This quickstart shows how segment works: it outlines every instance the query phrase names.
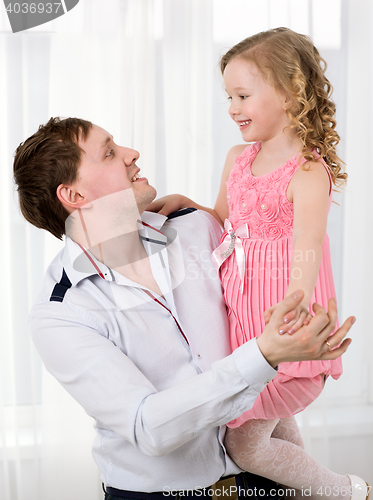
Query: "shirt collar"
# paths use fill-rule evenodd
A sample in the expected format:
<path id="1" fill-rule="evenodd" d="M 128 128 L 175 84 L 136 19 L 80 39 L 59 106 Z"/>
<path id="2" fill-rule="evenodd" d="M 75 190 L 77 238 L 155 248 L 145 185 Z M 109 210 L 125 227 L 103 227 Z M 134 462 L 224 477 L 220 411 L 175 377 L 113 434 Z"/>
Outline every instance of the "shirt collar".
<path id="1" fill-rule="evenodd" d="M 167 220 L 167 217 L 163 215 L 158 213 L 145 211 L 141 215 L 140 219 L 150 225 L 154 228 L 158 229 L 162 229 L 161 228 Z"/>
<path id="2" fill-rule="evenodd" d="M 106 280 L 110 281 L 114 281 L 113 273 L 111 269 L 102 263 L 86 248 L 73 241 L 70 237 L 66 236 L 66 241 L 65 248 L 63 252 L 63 265 L 73 285 L 77 284 L 82 280 L 91 276 L 97 275 Z M 168 217 L 157 213 L 149 212 L 144 212 L 141 216 L 138 222 L 138 227 L 140 238 L 146 243 L 144 246 L 148 254 L 153 254 L 158 252 L 165 248 L 167 243 L 167 237 L 160 231 Z"/>

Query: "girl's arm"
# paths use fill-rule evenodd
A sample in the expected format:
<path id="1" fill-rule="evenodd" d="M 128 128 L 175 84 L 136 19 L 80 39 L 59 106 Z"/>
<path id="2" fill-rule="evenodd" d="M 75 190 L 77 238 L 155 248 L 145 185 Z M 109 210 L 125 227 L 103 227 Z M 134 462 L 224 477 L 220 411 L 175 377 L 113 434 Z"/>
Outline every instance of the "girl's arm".
<path id="1" fill-rule="evenodd" d="M 287 193 L 288 198 L 294 205 L 293 242 L 293 254 L 290 271 L 290 279 L 286 297 L 298 289 L 304 290 L 304 297 L 298 311 L 299 315 L 287 325 L 287 329 L 291 334 L 301 327 L 308 314 L 308 308 L 317 281 L 322 255 L 322 246 L 326 232 L 329 203 L 329 193 L 332 186 L 324 165 L 320 162 L 314 161 L 305 163 L 305 169 L 300 168 L 293 177 L 289 185 Z"/>
<path id="2" fill-rule="evenodd" d="M 160 213 L 164 215 L 168 215 L 171 213 L 183 208 L 193 207 L 197 209 L 204 210 L 208 212 L 216 218 L 221 225 L 223 225 L 226 218 L 228 218 L 229 212 L 227 201 L 227 195 L 226 184 L 236 159 L 243 151 L 247 146 L 247 144 L 235 146 L 228 152 L 222 174 L 220 189 L 217 198 L 214 208 L 206 207 L 198 204 L 192 200 L 180 194 L 174 194 L 162 197 L 150 204 L 147 210 Z"/>
<path id="3" fill-rule="evenodd" d="M 218 215 L 221 221 L 222 226 L 225 220 L 229 217 L 229 209 L 227 201 L 227 188 L 226 184 L 230 175 L 232 169 L 234 165 L 236 158 L 241 155 L 244 150 L 247 146 L 247 144 L 242 144 L 232 147 L 228 152 L 222 174 L 220 187 L 219 191 L 214 208 L 215 211 Z"/>
<path id="4" fill-rule="evenodd" d="M 199 210 L 203 210 L 209 213 L 214 216 L 221 225 L 223 224 L 220 218 L 215 210 L 211 208 L 200 205 L 195 202 L 189 198 L 183 195 L 179 194 L 170 194 L 162 197 L 154 201 L 147 207 L 147 211 L 157 212 L 163 215 L 167 216 L 174 212 L 179 210 L 185 208 L 193 207 Z"/>

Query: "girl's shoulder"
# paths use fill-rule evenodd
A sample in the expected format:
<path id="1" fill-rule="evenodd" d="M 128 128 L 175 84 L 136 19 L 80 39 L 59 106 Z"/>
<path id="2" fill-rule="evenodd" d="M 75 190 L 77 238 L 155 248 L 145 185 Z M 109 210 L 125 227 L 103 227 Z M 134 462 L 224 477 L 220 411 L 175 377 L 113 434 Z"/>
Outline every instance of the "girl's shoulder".
<path id="1" fill-rule="evenodd" d="M 243 144 L 236 146 L 241 148 L 240 151 L 240 158 L 250 158 L 253 156 L 255 157 L 261 148 L 261 142 L 255 142 L 257 143 Z"/>
<path id="2" fill-rule="evenodd" d="M 243 169 L 250 163 L 252 163 L 261 147 L 260 141 L 255 143 L 248 144 L 241 144 L 234 147 L 229 151 L 228 155 L 231 155 L 231 164 L 235 166 L 235 168 L 239 168 Z"/>
<path id="3" fill-rule="evenodd" d="M 234 161 L 233 162 L 234 164 L 235 159 L 239 157 L 244 156 L 245 152 L 251 147 L 251 143 L 250 145 L 244 144 L 239 144 L 234 146 L 228 151 L 227 158 L 231 157 L 229 158 Z"/>
<path id="4" fill-rule="evenodd" d="M 239 162 L 244 156 L 245 151 L 250 147 L 245 144 L 241 144 L 234 146 L 229 150 L 227 154 L 223 171 L 222 176 L 222 181 L 227 181 L 232 171 L 236 165 L 238 160 Z"/>
<path id="5" fill-rule="evenodd" d="M 290 201 L 293 201 L 294 192 L 299 192 L 303 198 L 306 193 L 316 192 L 314 193 L 327 192 L 331 200 L 332 196 L 332 182 L 329 170 L 323 159 L 301 161 L 301 168 L 297 168 L 289 184 L 288 194 Z"/>

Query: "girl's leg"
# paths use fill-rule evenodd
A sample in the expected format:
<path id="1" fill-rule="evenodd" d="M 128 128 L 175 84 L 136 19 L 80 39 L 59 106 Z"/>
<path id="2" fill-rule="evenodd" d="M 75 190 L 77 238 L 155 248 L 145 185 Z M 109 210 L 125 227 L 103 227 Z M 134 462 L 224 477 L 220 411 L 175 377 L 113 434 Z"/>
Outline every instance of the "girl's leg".
<path id="1" fill-rule="evenodd" d="M 305 449 L 303 439 L 299 430 L 295 417 L 294 417 L 283 418 L 279 420 L 277 424 L 272 433 L 271 437 L 284 440 L 292 443 L 298 446 L 303 449 Z M 290 498 L 293 500 L 315 500 L 318 498 L 317 495 L 305 497 L 305 493 L 300 490 L 293 488 L 289 488 L 284 484 L 284 498 Z"/>
<path id="2" fill-rule="evenodd" d="M 282 439 L 271 437 L 278 423 L 278 420 L 249 420 L 239 427 L 227 430 L 225 444 L 229 454 L 239 467 L 252 473 L 263 476 L 292 488 L 299 490 L 311 489 L 311 494 L 320 499 L 324 498 L 328 500 L 350 500 L 350 481 L 348 477 L 336 474 L 325 468 L 305 452 L 302 447 Z M 289 432 L 289 426 L 281 424 L 275 433 L 280 432 L 283 437 Z M 282 434 L 281 426 L 283 430 L 287 427 L 287 431 Z"/>
<path id="3" fill-rule="evenodd" d="M 274 429 L 271 436 L 273 438 L 281 439 L 287 441 L 296 445 L 305 450 L 304 444 L 298 425 L 294 416 L 291 417 L 285 418 L 280 419 Z"/>

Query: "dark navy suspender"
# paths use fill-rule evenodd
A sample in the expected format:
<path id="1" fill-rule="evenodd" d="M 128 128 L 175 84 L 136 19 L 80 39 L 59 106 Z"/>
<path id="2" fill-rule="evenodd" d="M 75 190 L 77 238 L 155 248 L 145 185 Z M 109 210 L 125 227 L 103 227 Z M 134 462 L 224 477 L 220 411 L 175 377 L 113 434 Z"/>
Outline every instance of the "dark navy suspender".
<path id="1" fill-rule="evenodd" d="M 196 208 L 191 207 L 189 208 L 181 209 L 181 210 L 171 213 L 168 217 L 169 220 L 174 218 L 182 216 L 188 214 L 197 210 Z"/>
<path id="2" fill-rule="evenodd" d="M 53 291 L 51 295 L 50 300 L 51 301 L 63 302 L 64 298 L 65 295 L 67 291 L 72 285 L 64 269 L 63 268 L 63 273 L 60 282 L 55 285 Z"/>

